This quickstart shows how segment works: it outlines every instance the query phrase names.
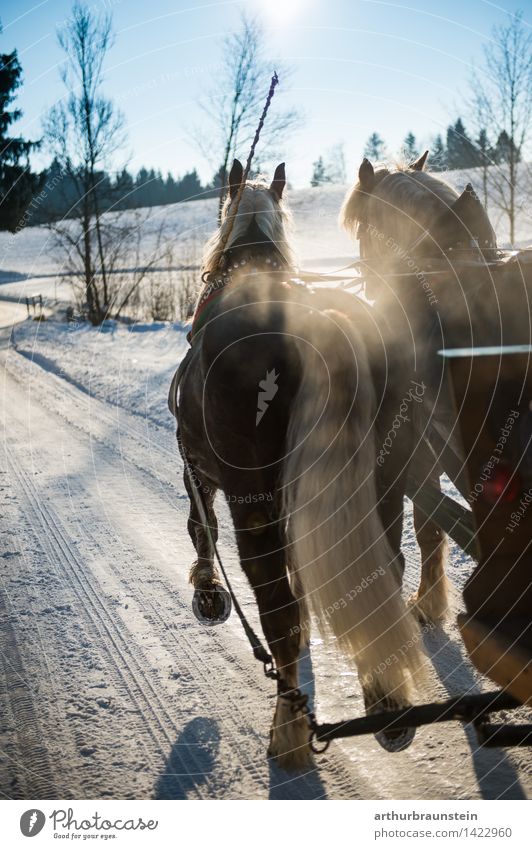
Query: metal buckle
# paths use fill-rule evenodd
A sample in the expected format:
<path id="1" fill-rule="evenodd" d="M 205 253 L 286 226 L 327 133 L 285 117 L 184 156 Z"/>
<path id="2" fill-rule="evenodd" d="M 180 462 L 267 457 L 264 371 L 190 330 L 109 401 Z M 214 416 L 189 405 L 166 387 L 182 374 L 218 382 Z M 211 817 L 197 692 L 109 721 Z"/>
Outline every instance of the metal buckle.
<path id="1" fill-rule="evenodd" d="M 330 740 L 323 741 L 322 748 L 318 748 L 316 741 L 318 741 L 317 729 L 313 729 L 310 736 L 309 741 L 309 746 L 311 750 L 314 754 L 321 754 L 325 752 L 329 748 L 330 744 Z"/>

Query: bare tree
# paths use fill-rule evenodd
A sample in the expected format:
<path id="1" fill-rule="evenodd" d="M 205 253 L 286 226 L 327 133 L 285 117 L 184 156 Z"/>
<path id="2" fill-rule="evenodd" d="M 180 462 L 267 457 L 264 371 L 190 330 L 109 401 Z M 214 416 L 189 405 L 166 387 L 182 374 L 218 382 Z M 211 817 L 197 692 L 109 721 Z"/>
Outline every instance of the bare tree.
<path id="1" fill-rule="evenodd" d="M 170 243 L 166 236 L 163 221 L 153 229 L 153 211 L 149 209 L 107 214 L 104 220 L 105 226 L 103 231 L 105 235 L 104 249 L 109 277 L 108 294 L 109 300 L 108 313 L 117 319 L 132 304 L 137 312 L 140 305 L 140 292 L 141 284 L 148 279 L 163 274 L 170 263 Z M 148 237 L 148 226 L 153 230 Z"/>
<path id="2" fill-rule="evenodd" d="M 259 20 L 242 11 L 240 28 L 224 38 L 222 46 L 222 67 L 214 86 L 208 93 L 202 107 L 207 119 L 209 133 L 204 126 L 195 128 L 192 132 L 194 140 L 207 160 L 216 171 L 220 188 L 220 210 L 227 183 L 229 164 L 236 155 L 238 147 L 249 144 L 253 136 L 275 66 L 265 58 L 265 35 Z M 277 91 L 274 105 L 270 112 L 261 137 L 261 163 L 276 158 L 280 142 L 301 122 L 301 115 L 294 109 L 278 109 L 279 95 Z M 285 83 L 290 74 L 290 69 L 281 63 L 275 63 L 281 81 Z"/>
<path id="3" fill-rule="evenodd" d="M 107 272 L 107 306 L 97 315 L 90 312 L 91 305 L 87 298 L 85 243 L 82 219 L 67 219 L 50 225 L 62 255 L 63 270 L 70 277 L 79 312 L 97 325 L 107 317 L 119 318 L 127 309 L 129 315 L 141 316 L 143 306 L 140 291 L 142 283 L 167 273 L 170 240 L 166 236 L 163 222 L 153 228 L 153 209 L 106 213 L 101 220 L 101 244 Z M 90 282 L 99 298 L 102 291 L 95 272 Z"/>
<path id="4" fill-rule="evenodd" d="M 82 267 L 88 316 L 92 323 L 99 324 L 107 314 L 110 307 L 109 273 L 102 219 L 103 210 L 109 205 L 108 188 L 102 176 L 112 157 L 125 141 L 123 119 L 110 100 L 103 96 L 102 91 L 104 61 L 113 41 L 111 17 L 107 14 L 98 15 L 88 7 L 75 3 L 71 18 L 58 34 L 58 41 L 66 56 L 66 61 L 61 71 L 61 77 L 67 90 L 66 98 L 52 107 L 44 121 L 45 139 L 49 148 L 65 173 L 69 175 L 76 188 L 77 198 L 71 213 L 78 222 L 80 232 L 68 222 L 53 226 L 59 241 L 72 261 L 75 254 Z"/>
<path id="5" fill-rule="evenodd" d="M 516 195 L 516 185 L 518 174 L 518 164 L 522 159 L 532 131 L 531 123 L 532 111 L 532 31 L 524 24 L 522 12 L 509 15 L 506 25 L 493 28 L 492 41 L 485 47 L 485 61 L 482 75 L 476 73 L 472 76 L 470 103 L 479 134 L 484 130 L 482 160 L 484 179 L 486 183 L 485 161 L 488 139 L 495 153 L 490 173 L 492 188 L 492 201 L 508 218 L 511 244 L 515 242 L 516 217 L 519 210 Z"/>

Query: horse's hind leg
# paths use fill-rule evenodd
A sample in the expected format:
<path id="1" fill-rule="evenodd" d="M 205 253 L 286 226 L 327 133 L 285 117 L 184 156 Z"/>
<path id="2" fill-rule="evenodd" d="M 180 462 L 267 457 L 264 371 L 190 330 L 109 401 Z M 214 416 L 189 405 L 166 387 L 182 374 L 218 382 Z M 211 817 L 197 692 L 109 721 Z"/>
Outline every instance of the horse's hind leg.
<path id="1" fill-rule="evenodd" d="M 289 688 L 298 688 L 298 660 L 300 641 L 300 621 L 298 603 L 292 593 L 287 576 L 285 542 L 279 522 L 270 520 L 265 510 L 257 510 L 255 505 L 231 505 L 241 563 L 256 596 L 263 631 L 283 683 Z M 292 700 L 284 695 L 280 686 L 272 727 L 269 753 L 285 769 L 299 769 L 308 765 L 311 759 L 309 744 L 309 727 L 305 715 L 299 711 Z"/>
<path id="2" fill-rule="evenodd" d="M 410 601 L 414 610 L 421 622 L 435 623 L 445 618 L 448 608 L 448 594 L 449 584 L 445 571 L 447 556 L 447 537 L 440 527 L 418 507 L 414 503 L 413 510 L 414 527 L 421 556 L 421 575 L 419 588 Z M 432 486 L 440 490 L 439 468 L 432 462 L 430 470 L 421 476 L 421 480 L 426 480 Z"/>
<path id="3" fill-rule="evenodd" d="M 420 620 L 433 623 L 444 619 L 448 610 L 448 581 L 445 571 L 447 556 L 447 539 L 445 534 L 439 526 L 414 505 L 413 512 L 415 532 L 421 555 L 421 576 L 419 588 L 411 599 L 411 603 Z"/>

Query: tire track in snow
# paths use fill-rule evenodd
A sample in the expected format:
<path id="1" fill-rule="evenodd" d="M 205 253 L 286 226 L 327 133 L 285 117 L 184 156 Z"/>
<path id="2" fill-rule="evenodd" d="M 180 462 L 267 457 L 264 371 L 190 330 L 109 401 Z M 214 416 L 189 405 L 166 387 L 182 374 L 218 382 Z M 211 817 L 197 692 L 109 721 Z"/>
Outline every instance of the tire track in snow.
<path id="1" fill-rule="evenodd" d="M 55 512 L 48 507 L 45 500 L 39 497 L 28 480 L 23 477 L 10 460 L 10 470 L 26 494 L 27 504 L 42 528 L 44 545 L 48 550 L 50 561 L 56 563 L 73 590 L 78 602 L 78 612 L 83 612 L 90 630 L 98 638 L 106 653 L 111 676 L 137 709 L 139 716 L 137 723 L 144 733 L 139 733 L 139 740 L 144 741 L 144 734 L 152 738 L 153 745 L 163 762 L 181 730 L 175 725 L 170 712 L 171 708 L 166 705 L 145 671 L 147 664 L 145 659 L 138 656 L 138 648 L 134 635 L 127 632 L 122 622 L 118 626 L 115 614 L 109 610 L 100 597 L 97 585 L 84 565 L 72 552 L 70 543 Z M 200 764 L 195 763 L 193 751 L 187 756 L 200 774 Z M 191 772 L 182 761 L 183 775 L 187 776 Z M 152 753 L 146 749 L 147 756 L 155 767 Z"/>
<path id="2" fill-rule="evenodd" d="M 47 750 L 43 742 L 43 733 L 36 706 L 37 693 L 32 694 L 32 687 L 22 663 L 15 634 L 11 624 L 5 591 L 0 594 L 0 664 L 2 668 L 2 685 L 0 689 L 0 702 L 5 705 L 5 712 L 2 718 L 3 731 L 10 727 L 15 730 L 16 746 L 12 752 L 7 749 L 2 752 L 2 757 L 12 762 L 18 771 L 11 786 L 2 789 L 7 798 L 53 798 L 57 796 L 57 787 L 50 764 Z"/>

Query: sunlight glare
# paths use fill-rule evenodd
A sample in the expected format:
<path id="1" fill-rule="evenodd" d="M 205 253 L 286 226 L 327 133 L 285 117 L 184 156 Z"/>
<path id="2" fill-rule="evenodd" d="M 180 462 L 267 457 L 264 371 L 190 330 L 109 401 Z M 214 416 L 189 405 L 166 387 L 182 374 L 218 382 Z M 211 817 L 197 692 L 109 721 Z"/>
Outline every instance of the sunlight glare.
<path id="1" fill-rule="evenodd" d="M 287 24 L 293 23 L 296 16 L 300 17 L 305 6 L 308 6 L 308 0 L 258 0 L 259 11 L 266 24 L 277 27 Z"/>

